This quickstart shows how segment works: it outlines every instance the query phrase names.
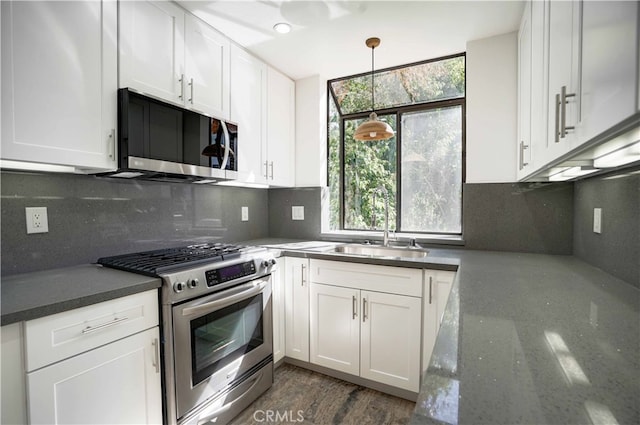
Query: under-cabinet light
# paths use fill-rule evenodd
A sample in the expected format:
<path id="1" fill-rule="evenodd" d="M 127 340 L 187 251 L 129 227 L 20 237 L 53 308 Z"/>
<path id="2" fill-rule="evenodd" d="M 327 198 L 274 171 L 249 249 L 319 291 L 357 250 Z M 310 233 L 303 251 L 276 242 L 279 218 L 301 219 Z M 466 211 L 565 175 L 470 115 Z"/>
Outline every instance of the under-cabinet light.
<path id="1" fill-rule="evenodd" d="M 592 167 L 571 167 L 559 173 L 553 175 L 549 177 L 549 181 L 564 181 L 572 179 L 576 177 L 584 176 L 596 172 L 600 170 Z"/>
<path id="2" fill-rule="evenodd" d="M 222 186 L 242 187 L 251 188 L 257 188 L 264 189 L 269 188 L 269 186 L 265 184 L 253 183 L 247 183 L 230 180 L 231 181 L 222 181 L 217 183 L 217 185 Z"/>
<path id="3" fill-rule="evenodd" d="M 605 168 L 616 167 L 640 160 L 640 140 L 630 145 L 607 154 L 595 159 L 594 160 L 594 166 L 600 168 Z"/>
<path id="4" fill-rule="evenodd" d="M 7 160 L 0 160 L 0 168 L 3 169 L 22 170 L 29 171 L 54 172 L 67 173 L 76 173 L 76 168 L 71 166 L 38 163 Z"/>

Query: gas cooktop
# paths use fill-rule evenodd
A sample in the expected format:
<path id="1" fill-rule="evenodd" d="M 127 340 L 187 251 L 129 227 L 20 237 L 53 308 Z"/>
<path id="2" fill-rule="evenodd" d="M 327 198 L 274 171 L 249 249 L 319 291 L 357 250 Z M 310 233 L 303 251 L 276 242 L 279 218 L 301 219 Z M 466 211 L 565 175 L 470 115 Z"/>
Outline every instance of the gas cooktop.
<path id="1" fill-rule="evenodd" d="M 241 257 L 244 253 L 258 249 L 254 247 L 217 243 L 204 243 L 172 248 L 154 250 L 100 258 L 96 262 L 104 266 L 154 277 L 158 277 L 159 275 L 208 263 L 213 263 Z"/>

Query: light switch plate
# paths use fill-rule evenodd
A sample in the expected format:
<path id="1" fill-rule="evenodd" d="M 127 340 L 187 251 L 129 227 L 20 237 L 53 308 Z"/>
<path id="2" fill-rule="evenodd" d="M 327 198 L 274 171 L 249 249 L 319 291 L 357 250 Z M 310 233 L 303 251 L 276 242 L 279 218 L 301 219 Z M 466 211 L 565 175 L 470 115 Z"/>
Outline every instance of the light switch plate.
<path id="1" fill-rule="evenodd" d="M 602 212 L 601 208 L 594 208 L 593 221 L 593 232 L 596 233 L 600 234 L 601 232 L 602 220 Z"/>
<path id="2" fill-rule="evenodd" d="M 249 214 L 248 207 L 246 206 L 242 206 L 241 209 L 241 220 L 244 221 L 248 221 L 249 219 Z"/>
<path id="3" fill-rule="evenodd" d="M 48 233 L 48 226 L 47 207 L 25 207 L 27 234 L 42 233 Z"/>
<path id="4" fill-rule="evenodd" d="M 304 206 L 292 206 L 292 220 L 304 220 Z"/>

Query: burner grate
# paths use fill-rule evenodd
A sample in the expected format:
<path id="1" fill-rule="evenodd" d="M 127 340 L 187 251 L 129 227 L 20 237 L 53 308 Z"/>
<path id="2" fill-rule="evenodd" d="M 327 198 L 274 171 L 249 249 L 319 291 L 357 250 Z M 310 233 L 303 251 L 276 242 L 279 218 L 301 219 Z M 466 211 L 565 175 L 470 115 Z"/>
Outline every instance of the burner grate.
<path id="1" fill-rule="evenodd" d="M 195 266 L 205 263 L 209 263 L 238 258 L 246 247 L 237 245 L 217 244 L 199 244 L 173 248 L 155 250 L 100 258 L 96 263 L 109 267 L 155 277 L 161 274 Z"/>

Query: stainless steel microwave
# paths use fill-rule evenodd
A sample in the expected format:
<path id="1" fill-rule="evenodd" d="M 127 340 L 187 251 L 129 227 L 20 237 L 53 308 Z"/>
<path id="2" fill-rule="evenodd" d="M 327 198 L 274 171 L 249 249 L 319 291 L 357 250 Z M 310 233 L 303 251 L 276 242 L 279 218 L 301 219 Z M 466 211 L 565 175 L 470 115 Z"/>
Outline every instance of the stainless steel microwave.
<path id="1" fill-rule="evenodd" d="M 113 177 L 136 178 L 192 182 L 201 182 L 231 180 L 237 177 L 237 161 L 238 125 L 210 117 L 146 96 L 125 88 L 118 91 L 118 170 L 107 174 Z"/>

